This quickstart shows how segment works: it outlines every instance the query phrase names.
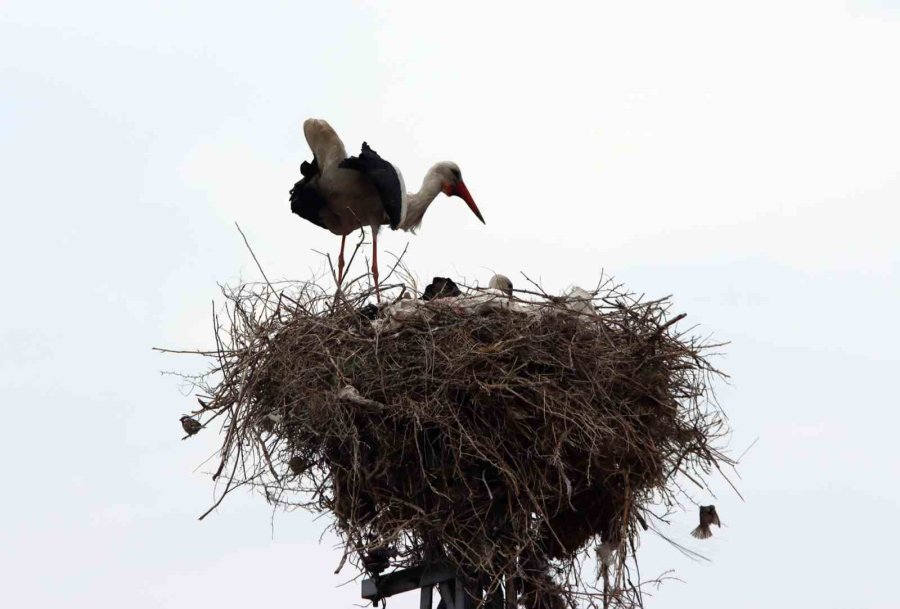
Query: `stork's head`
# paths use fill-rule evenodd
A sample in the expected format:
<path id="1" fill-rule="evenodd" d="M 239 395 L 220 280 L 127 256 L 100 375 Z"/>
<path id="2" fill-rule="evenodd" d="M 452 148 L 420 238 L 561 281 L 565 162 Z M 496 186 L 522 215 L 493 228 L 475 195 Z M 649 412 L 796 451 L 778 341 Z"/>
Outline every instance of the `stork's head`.
<path id="1" fill-rule="evenodd" d="M 441 179 L 441 189 L 446 196 L 457 196 L 463 199 L 472 211 L 483 224 L 485 222 L 479 210 L 467 188 L 461 176 L 461 172 L 457 164 L 449 161 L 445 161 L 436 164 L 431 170 Z"/>

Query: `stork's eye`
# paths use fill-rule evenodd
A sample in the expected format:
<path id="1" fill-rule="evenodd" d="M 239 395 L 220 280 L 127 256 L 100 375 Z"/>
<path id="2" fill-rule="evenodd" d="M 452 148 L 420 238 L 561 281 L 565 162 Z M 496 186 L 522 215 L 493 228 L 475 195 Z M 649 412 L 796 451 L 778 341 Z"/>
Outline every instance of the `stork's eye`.
<path id="1" fill-rule="evenodd" d="M 456 180 L 461 180 L 461 173 L 459 169 L 455 169 L 455 168 L 451 170 Z"/>

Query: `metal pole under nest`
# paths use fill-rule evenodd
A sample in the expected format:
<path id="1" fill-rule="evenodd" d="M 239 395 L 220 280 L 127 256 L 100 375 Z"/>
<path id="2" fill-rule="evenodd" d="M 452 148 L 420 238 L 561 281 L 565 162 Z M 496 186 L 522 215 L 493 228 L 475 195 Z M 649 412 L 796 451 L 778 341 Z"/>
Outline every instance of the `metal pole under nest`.
<path id="1" fill-rule="evenodd" d="M 378 575 L 362 580 L 361 597 L 376 604 L 391 596 L 420 588 L 420 609 L 433 609 L 433 591 L 436 585 L 441 599 L 437 609 L 475 609 L 477 599 L 466 591 L 463 577 L 451 566 L 445 563 L 429 563 L 399 570 L 385 575 Z M 497 591 L 485 606 L 491 609 L 503 609 L 504 605 L 503 595 Z M 480 584 L 477 593 L 480 597 L 482 592 Z M 512 607 L 507 601 L 506 608 Z"/>

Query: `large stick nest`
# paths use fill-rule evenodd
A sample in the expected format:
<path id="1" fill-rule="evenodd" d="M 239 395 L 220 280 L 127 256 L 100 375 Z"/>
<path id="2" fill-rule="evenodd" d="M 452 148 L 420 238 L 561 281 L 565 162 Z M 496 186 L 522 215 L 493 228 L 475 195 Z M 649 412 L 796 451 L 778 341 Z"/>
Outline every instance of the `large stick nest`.
<path id="1" fill-rule="evenodd" d="M 411 566 L 436 556 L 449 561 L 488 592 L 517 590 L 518 603 L 530 608 L 640 602 L 640 584 L 633 582 L 627 558 L 633 559 L 639 532 L 675 504 L 682 481 L 700 484 L 727 459 L 718 451 L 728 427 L 711 393 L 710 382 L 719 374 L 706 358 L 712 346 L 678 331 L 667 300 L 642 302 L 607 280 L 592 294 L 568 299 L 521 292 L 511 301 L 495 293 L 470 291 L 468 296 L 428 301 L 398 299 L 371 320 L 359 311 L 370 292 L 352 288 L 337 298 L 313 284 L 247 285 L 227 291 L 226 315 L 218 315 L 214 369 L 198 383 L 209 396 L 197 416 L 208 426 L 215 418 L 223 423 L 224 440 L 218 472 L 227 483 L 226 492 L 247 484 L 261 488 L 271 502 L 330 514 L 350 561 L 362 569 L 364 555 L 376 548 L 394 548 L 393 566 Z M 582 560 L 602 541 L 606 560 L 603 590 L 580 575 Z"/>

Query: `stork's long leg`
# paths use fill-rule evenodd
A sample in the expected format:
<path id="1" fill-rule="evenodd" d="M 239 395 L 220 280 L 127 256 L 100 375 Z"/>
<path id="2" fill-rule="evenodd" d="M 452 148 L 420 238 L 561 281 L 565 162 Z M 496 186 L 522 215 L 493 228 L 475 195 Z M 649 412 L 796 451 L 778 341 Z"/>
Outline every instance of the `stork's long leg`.
<path id="1" fill-rule="evenodd" d="M 381 300 L 380 298 L 378 266 L 377 261 L 377 236 L 378 232 L 377 227 L 373 227 L 372 233 L 373 243 L 373 249 L 372 272 L 377 302 L 380 304 Z"/>
<path id="2" fill-rule="evenodd" d="M 343 275 L 344 263 L 345 265 L 344 256 L 344 249 L 345 245 L 346 235 L 342 235 L 341 247 L 340 252 L 338 260 L 338 276 L 337 281 L 338 289 L 342 284 Z"/>

